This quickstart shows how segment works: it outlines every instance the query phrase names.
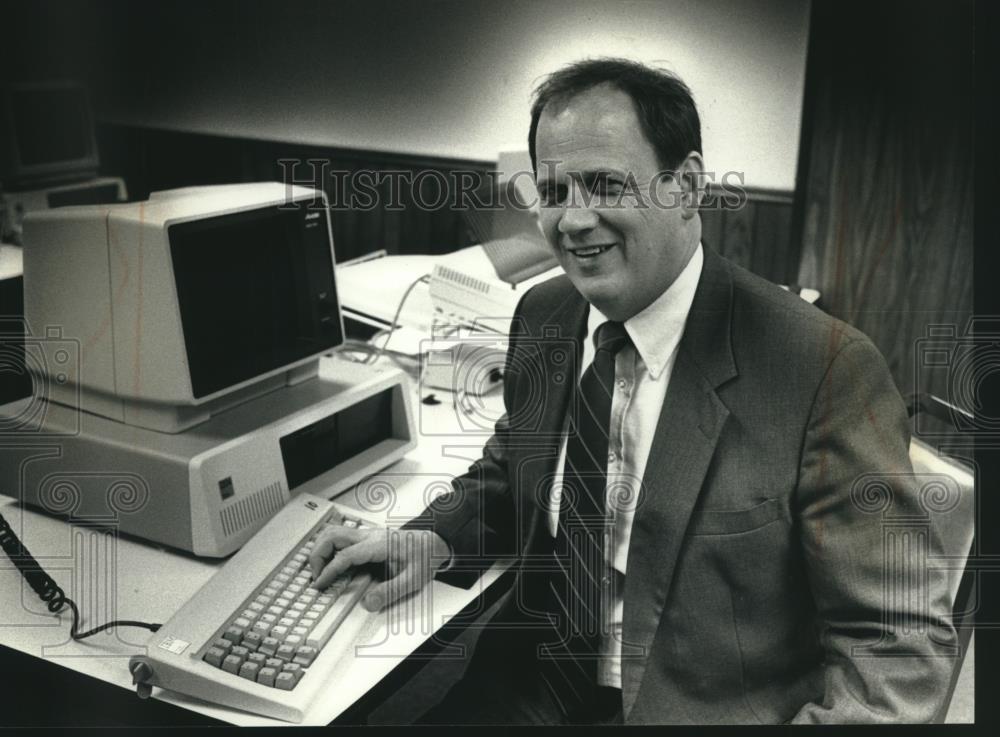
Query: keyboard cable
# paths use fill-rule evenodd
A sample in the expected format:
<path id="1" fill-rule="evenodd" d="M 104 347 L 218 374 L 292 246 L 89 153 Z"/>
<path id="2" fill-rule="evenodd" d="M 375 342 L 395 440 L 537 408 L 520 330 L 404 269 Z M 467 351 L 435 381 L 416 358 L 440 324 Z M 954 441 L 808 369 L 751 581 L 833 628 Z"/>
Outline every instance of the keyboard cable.
<path id="1" fill-rule="evenodd" d="M 148 623 L 130 620 L 114 620 L 83 632 L 79 632 L 80 616 L 77 604 L 71 599 L 67 598 L 64 591 L 56 582 L 41 566 L 19 539 L 6 519 L 0 513 L 0 546 L 18 569 L 21 574 L 42 601 L 46 603 L 48 610 L 53 613 L 60 613 L 68 605 L 73 615 L 71 638 L 76 641 L 82 640 L 105 630 L 115 627 L 140 627 L 156 632 L 163 625 L 156 623 Z"/>

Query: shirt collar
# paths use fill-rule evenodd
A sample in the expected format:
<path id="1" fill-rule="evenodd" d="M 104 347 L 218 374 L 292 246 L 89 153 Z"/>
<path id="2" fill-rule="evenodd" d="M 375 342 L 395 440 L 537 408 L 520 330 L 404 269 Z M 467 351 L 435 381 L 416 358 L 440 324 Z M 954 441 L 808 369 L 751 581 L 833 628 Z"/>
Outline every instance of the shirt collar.
<path id="1" fill-rule="evenodd" d="M 652 379 L 657 380 L 664 370 L 671 356 L 679 345 L 701 275 L 704 258 L 703 249 L 700 243 L 685 267 L 667 290 L 643 310 L 624 322 L 624 326 Z M 596 308 L 591 306 L 588 317 L 588 336 L 593 335 L 597 327 L 608 319 Z"/>

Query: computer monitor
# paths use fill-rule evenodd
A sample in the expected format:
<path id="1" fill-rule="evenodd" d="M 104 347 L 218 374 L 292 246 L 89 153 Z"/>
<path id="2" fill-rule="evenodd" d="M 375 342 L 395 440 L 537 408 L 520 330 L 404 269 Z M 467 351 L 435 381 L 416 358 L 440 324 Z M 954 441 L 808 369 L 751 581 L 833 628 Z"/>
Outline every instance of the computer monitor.
<path id="1" fill-rule="evenodd" d="M 318 191 L 276 183 L 191 188 L 155 193 L 145 202 L 92 206 L 72 206 L 28 214 L 24 226 L 25 319 L 36 335 L 46 330 L 46 355 L 41 368 L 53 401 L 139 427 L 175 433 L 203 422 L 214 413 L 281 386 L 293 384 L 316 374 L 319 356 L 343 343 L 343 330 L 335 284 L 333 243 L 328 213 Z M 56 354 L 72 360 L 59 362 Z"/>
<path id="2" fill-rule="evenodd" d="M 302 493 L 334 496 L 404 456 L 417 444 L 412 394 L 404 371 L 319 358 L 343 342 L 329 213 L 322 192 L 274 182 L 192 188 L 155 193 L 146 202 L 64 207 L 32 213 L 25 218 L 23 260 L 26 331 L 23 340 L 25 361 L 34 381 L 33 397 L 0 407 L 0 433 L 18 441 L 5 446 L 0 469 L 0 488 L 47 512 L 112 527 L 119 532 L 207 556 L 227 556 L 247 541 L 290 497 Z"/>
<path id="3" fill-rule="evenodd" d="M 98 172 L 99 161 L 94 130 L 94 123 L 87 90 L 80 83 L 51 81 L 15 84 L 0 88 L 0 183 L 4 189 L 15 190 L 94 176 Z"/>

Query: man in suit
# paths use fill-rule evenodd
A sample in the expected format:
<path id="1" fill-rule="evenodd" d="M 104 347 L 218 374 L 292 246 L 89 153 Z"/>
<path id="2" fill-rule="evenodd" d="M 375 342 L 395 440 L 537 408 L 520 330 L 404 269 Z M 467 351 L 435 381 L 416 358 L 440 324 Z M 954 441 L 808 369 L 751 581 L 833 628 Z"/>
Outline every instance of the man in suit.
<path id="1" fill-rule="evenodd" d="M 717 255 L 701 244 L 702 157 L 698 116 L 691 95 L 677 77 L 630 62 L 604 59 L 578 63 L 551 75 L 536 93 L 529 141 L 541 203 L 541 226 L 566 273 L 527 292 L 512 323 L 504 390 L 505 412 L 480 459 L 424 517 L 431 529 L 373 536 L 357 531 L 334 531 L 319 547 L 312 563 L 320 586 L 355 563 L 387 559 L 393 578 L 373 590 L 364 604 L 373 609 L 422 586 L 442 563 L 456 573 L 509 553 L 518 558 L 514 587 L 479 643 L 465 677 L 423 721 L 433 723 L 734 723 L 927 721 L 938 709 L 953 662 L 944 656 L 953 640 L 948 592 L 916 571 L 942 544 L 933 524 L 926 524 L 900 574 L 886 557 L 886 517 L 928 519 L 909 461 L 906 412 L 883 359 L 864 335 Z M 402 554 L 398 535 L 414 535 L 418 554 Z"/>

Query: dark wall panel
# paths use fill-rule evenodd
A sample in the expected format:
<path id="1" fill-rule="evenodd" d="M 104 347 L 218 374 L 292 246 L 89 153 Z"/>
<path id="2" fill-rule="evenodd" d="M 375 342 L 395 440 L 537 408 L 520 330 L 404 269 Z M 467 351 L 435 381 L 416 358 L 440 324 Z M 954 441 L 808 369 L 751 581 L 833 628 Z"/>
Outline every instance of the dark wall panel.
<path id="1" fill-rule="evenodd" d="M 495 168 L 493 162 L 445 159 L 398 154 L 312 146 L 105 124 L 98 127 L 98 143 L 104 172 L 125 177 L 131 199 L 145 199 L 149 192 L 186 186 L 257 181 L 286 181 L 286 171 L 305 184 L 320 182 L 332 203 L 346 205 L 335 207 L 332 218 L 337 259 L 341 262 L 382 248 L 391 254 L 446 253 L 471 244 L 461 207 L 455 207 L 449 198 L 439 203 L 435 181 L 455 182 L 464 171 L 479 178 Z M 422 190 L 407 183 L 422 172 L 426 180 Z M 365 190 L 370 186 L 378 190 L 377 198 Z M 350 206 L 353 198 L 361 206 Z"/>
<path id="2" fill-rule="evenodd" d="M 792 193 L 745 188 L 738 197 L 732 192 L 710 187 L 709 196 L 701 213 L 704 243 L 723 255 L 747 269 L 776 283 L 788 284 L 795 282 L 799 253 L 793 249 L 791 235 Z"/>
<path id="3" fill-rule="evenodd" d="M 813 9 L 796 219 L 803 255 L 801 283 L 821 289 L 825 308 L 868 334 L 886 357 L 902 393 L 920 390 L 948 397 L 947 372 L 917 367 L 921 339 L 932 325 L 950 325 L 960 334 L 971 314 L 973 266 L 972 218 L 973 124 L 973 3 L 957 1 L 945 11 L 936 2 L 874 3 L 816 1 Z M 850 53 L 845 53 L 844 38 L 851 38 Z"/>

